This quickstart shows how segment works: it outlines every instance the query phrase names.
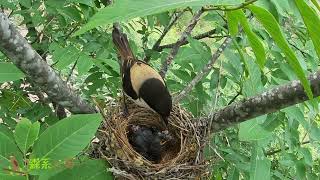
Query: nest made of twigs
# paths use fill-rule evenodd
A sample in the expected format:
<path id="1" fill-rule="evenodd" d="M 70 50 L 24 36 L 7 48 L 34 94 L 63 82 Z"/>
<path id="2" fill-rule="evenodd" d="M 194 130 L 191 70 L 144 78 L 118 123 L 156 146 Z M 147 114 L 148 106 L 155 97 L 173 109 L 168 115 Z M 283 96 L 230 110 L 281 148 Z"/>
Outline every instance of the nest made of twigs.
<path id="1" fill-rule="evenodd" d="M 178 105 L 173 106 L 173 108 L 169 118 L 168 117 L 169 124 L 167 129 L 174 140 L 161 154 L 161 158 L 159 162 L 155 163 L 147 159 L 134 150 L 127 137 L 129 132 L 128 127 L 131 125 L 136 125 L 150 127 L 155 127 L 161 131 L 166 129 L 159 115 L 156 113 L 143 107 L 139 107 L 132 102 L 128 104 L 129 115 L 124 118 L 123 113 L 122 103 L 118 102 L 108 103 L 108 108 L 102 110 L 104 120 L 99 130 L 97 137 L 99 142 L 93 144 L 93 154 L 98 157 L 106 159 L 111 164 L 112 168 L 108 169 L 118 178 L 137 179 L 191 179 L 203 177 L 207 176 L 207 164 L 202 155 L 204 135 L 201 129 L 197 128 L 191 120 L 193 116 Z"/>

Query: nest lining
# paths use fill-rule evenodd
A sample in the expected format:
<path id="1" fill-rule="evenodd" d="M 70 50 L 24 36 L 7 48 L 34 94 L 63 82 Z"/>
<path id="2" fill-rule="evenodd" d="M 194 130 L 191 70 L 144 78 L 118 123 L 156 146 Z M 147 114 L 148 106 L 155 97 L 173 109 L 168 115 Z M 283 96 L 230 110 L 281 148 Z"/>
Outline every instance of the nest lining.
<path id="1" fill-rule="evenodd" d="M 151 110 L 138 106 L 131 102 L 128 104 L 129 116 L 124 117 L 122 113 L 122 105 L 118 102 L 108 103 L 108 108 L 103 110 L 104 120 L 97 135 L 99 142 L 93 144 L 93 153 L 96 157 L 108 160 L 112 167 L 111 170 L 117 178 L 136 179 L 178 179 L 176 178 L 186 179 L 204 177 L 208 175 L 207 168 L 208 164 L 204 159 L 202 151 L 205 139 L 205 132 L 194 124 L 191 120 L 193 116 L 178 105 L 173 106 L 173 109 L 168 120 L 169 121 L 168 130 L 170 135 L 175 139 L 165 150 L 161 155 L 161 160 L 157 163 L 150 161 L 135 151 L 128 139 L 128 127 L 131 125 L 136 125 L 150 127 L 155 127 L 162 132 L 165 128 L 159 115 Z"/>

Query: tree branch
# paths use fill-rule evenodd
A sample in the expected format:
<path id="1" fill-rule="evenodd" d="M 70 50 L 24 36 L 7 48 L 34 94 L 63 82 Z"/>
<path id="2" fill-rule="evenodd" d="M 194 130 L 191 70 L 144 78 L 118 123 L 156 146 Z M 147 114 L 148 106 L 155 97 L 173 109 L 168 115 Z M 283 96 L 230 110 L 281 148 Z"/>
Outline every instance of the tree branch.
<path id="1" fill-rule="evenodd" d="M 168 26 L 165 27 L 160 37 L 159 38 L 155 43 L 152 48 L 152 50 L 156 51 L 159 47 L 161 43 L 161 42 L 166 35 L 172 27 L 176 22 L 183 14 L 185 12 L 184 10 L 178 13 L 174 13 L 172 16 L 171 20 L 168 25 Z M 145 62 L 149 62 L 150 60 L 150 56 L 146 56 L 146 58 L 144 60 Z"/>
<path id="2" fill-rule="evenodd" d="M 164 78 L 168 69 L 168 67 L 172 62 L 174 58 L 177 54 L 180 47 L 184 41 L 186 41 L 188 35 L 190 35 L 191 31 L 192 31 L 199 20 L 203 12 L 204 12 L 202 8 L 201 9 L 197 11 L 193 17 L 184 31 L 179 39 L 171 50 L 167 58 L 162 65 L 162 67 L 160 71 L 160 75 Z"/>
<path id="3" fill-rule="evenodd" d="M 299 80 L 295 80 L 287 84 L 267 91 L 259 95 L 245 99 L 239 102 L 234 103 L 219 110 L 215 112 L 212 116 L 199 118 L 197 123 L 200 123 L 197 125 L 207 127 L 212 120 L 212 123 L 210 127 L 211 132 L 216 132 L 224 129 L 238 123 L 266 114 L 270 113 L 275 112 L 283 108 L 308 100 L 308 98 L 304 91 L 303 87 Z M 314 97 L 320 96 L 320 70 L 319 72 L 314 73 L 309 76 L 309 80 Z"/>
<path id="4" fill-rule="evenodd" d="M 74 92 L 59 76 L 41 57 L 28 43 L 19 33 L 15 27 L 11 24 L 6 16 L 2 13 L 0 13 L 0 50 L 22 71 L 49 96 L 49 98 L 56 102 L 58 104 L 69 109 L 73 113 L 94 113 L 95 109 L 77 95 Z"/>
<path id="5" fill-rule="evenodd" d="M 212 69 L 214 64 L 231 41 L 231 37 L 227 37 L 214 54 L 213 54 L 211 59 L 202 69 L 194 78 L 191 82 L 189 82 L 187 86 L 176 96 L 173 99 L 173 103 L 177 103 L 185 97 L 193 88 L 197 83 L 201 81 L 203 77 L 207 75 L 211 70 Z"/>
<path id="6" fill-rule="evenodd" d="M 266 156 L 270 156 L 280 152 L 282 151 L 282 149 L 279 149 L 275 150 L 266 152 Z M 308 144 L 311 142 L 309 141 L 303 141 L 302 143 L 298 143 L 301 145 Z M 283 150 L 287 150 L 290 148 L 288 147 L 287 147 Z"/>
<path id="7" fill-rule="evenodd" d="M 207 38 L 212 38 L 211 35 L 215 34 L 217 30 L 218 29 L 213 29 L 211 30 L 206 32 L 195 36 L 192 38 L 197 40 Z M 164 49 L 166 48 L 170 48 L 174 47 L 174 45 L 178 42 L 174 42 L 176 43 L 167 44 L 160 46 L 153 50 L 160 52 Z M 185 45 L 189 43 L 186 38 L 181 44 L 180 46 L 181 46 Z"/>
<path id="8" fill-rule="evenodd" d="M 223 5 L 217 5 L 212 7 L 204 8 L 204 11 L 218 10 L 225 11 L 229 11 L 241 9 L 251 4 L 252 4 L 258 0 L 249 0 L 239 5 L 233 5 L 229 6 Z"/>

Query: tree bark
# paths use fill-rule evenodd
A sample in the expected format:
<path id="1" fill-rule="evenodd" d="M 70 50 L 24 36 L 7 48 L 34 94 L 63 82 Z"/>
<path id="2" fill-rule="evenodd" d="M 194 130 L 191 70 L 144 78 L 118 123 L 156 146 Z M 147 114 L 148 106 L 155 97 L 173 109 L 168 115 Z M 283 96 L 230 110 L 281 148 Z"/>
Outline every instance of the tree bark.
<path id="1" fill-rule="evenodd" d="M 220 110 L 216 111 L 211 117 L 207 117 L 199 118 L 197 122 L 201 126 L 210 128 L 210 132 L 215 132 L 219 131 L 236 124 L 262 115 L 278 111 L 279 110 L 290 106 L 296 104 L 306 101 L 308 98 L 300 81 L 294 80 L 289 83 L 289 84 L 277 87 L 273 89 L 267 91 L 259 95 L 245 99 L 239 102 L 230 105 L 225 107 Z M 320 96 L 320 70 L 319 72 L 314 73 L 309 76 L 309 80 L 314 97 Z"/>
<path id="2" fill-rule="evenodd" d="M 60 77 L 41 57 L 28 43 L 20 34 L 17 30 L 15 26 L 11 24 L 5 14 L 0 13 L 0 51 L 4 53 L 7 57 L 37 85 L 55 102 L 60 105 L 68 109 L 73 113 L 94 113 L 95 109 L 77 95 Z"/>

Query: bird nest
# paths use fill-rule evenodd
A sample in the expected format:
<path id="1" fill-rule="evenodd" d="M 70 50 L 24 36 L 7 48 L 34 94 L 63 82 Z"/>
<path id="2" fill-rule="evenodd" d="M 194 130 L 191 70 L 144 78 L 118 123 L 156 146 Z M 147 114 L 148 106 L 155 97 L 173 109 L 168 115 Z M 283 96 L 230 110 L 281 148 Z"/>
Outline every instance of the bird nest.
<path id="1" fill-rule="evenodd" d="M 178 105 L 173 106 L 170 116 L 168 119 L 169 123 L 166 129 L 162 120 L 158 114 L 145 108 L 137 106 L 133 103 L 128 103 L 129 116 L 123 116 L 123 109 L 121 103 L 118 102 L 108 103 L 108 108 L 100 109 L 101 113 L 103 114 L 104 120 L 97 134 L 98 141 L 92 144 L 93 149 L 90 156 L 106 159 L 110 164 L 112 168 L 107 169 L 119 179 L 199 179 L 208 176 L 208 165 L 203 156 L 203 150 L 205 138 L 203 127 L 196 126 L 192 121 L 192 115 L 183 108 Z M 149 159 L 142 155 L 135 149 L 130 140 L 132 130 L 132 126 L 144 127 L 158 130 L 160 132 L 167 132 L 171 138 L 166 143 L 168 144 L 162 150 L 159 158 L 156 162 Z"/>

